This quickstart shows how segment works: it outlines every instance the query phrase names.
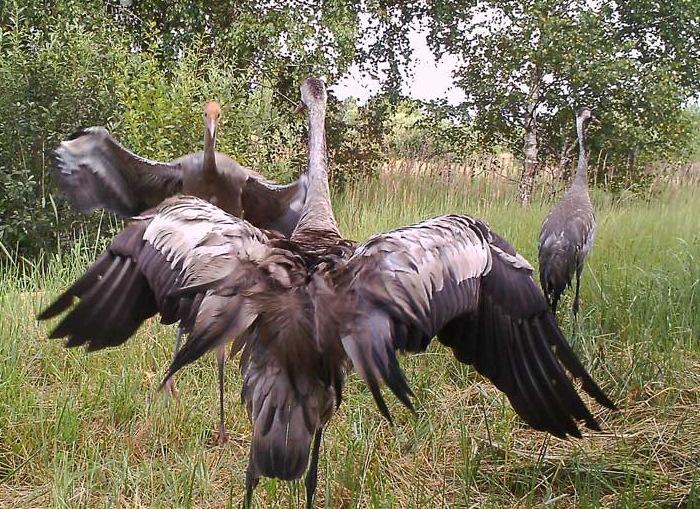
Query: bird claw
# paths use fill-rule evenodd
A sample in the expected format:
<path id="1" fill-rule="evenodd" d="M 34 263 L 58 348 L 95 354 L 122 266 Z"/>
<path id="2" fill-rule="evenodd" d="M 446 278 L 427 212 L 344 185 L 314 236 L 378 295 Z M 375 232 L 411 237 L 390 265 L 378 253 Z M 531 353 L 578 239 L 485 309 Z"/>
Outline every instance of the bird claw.
<path id="1" fill-rule="evenodd" d="M 175 385 L 173 378 L 169 378 L 165 383 L 163 387 L 163 391 L 170 397 L 179 402 L 179 393 Z"/>
<path id="2" fill-rule="evenodd" d="M 214 435 L 214 441 L 215 445 L 220 446 L 224 445 L 225 444 L 229 441 L 229 435 L 225 428 L 220 428 Z"/>

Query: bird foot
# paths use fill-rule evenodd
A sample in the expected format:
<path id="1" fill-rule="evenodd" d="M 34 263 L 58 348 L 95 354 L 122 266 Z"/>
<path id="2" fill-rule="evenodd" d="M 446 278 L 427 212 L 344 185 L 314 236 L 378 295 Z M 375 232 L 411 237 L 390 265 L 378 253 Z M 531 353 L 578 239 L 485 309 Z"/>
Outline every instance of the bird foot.
<path id="1" fill-rule="evenodd" d="M 214 437 L 213 436 L 215 445 L 220 446 L 224 445 L 225 444 L 229 441 L 229 435 L 225 428 L 226 427 L 222 427 L 221 426 L 219 430 L 215 432 Z"/>
<path id="2" fill-rule="evenodd" d="M 165 383 L 163 387 L 163 391 L 170 397 L 179 402 L 179 392 L 177 389 L 173 378 L 169 378 Z"/>

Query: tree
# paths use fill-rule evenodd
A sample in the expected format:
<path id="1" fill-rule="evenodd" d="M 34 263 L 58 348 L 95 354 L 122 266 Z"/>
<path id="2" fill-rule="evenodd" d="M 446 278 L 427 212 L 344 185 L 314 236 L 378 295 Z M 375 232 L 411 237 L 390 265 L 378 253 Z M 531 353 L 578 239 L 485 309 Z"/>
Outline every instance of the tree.
<path id="1" fill-rule="evenodd" d="M 188 1 L 154 0 L 112 0 L 110 3 L 115 20 L 127 29 L 132 36 L 136 47 L 146 47 L 157 38 L 164 64 L 178 58 L 193 42 L 201 41 L 211 54 L 215 54 L 223 58 L 234 68 L 254 82 L 268 84 L 278 93 L 276 98 L 283 101 L 296 95 L 299 83 L 310 74 L 321 73 L 331 80 L 344 73 L 354 58 L 359 27 L 358 6 L 355 2 L 339 0 L 324 1 L 318 0 L 271 0 L 263 2 L 256 0 Z"/>
<path id="2" fill-rule="evenodd" d="M 59 243 L 69 242 L 75 231 L 97 231 L 97 219 L 82 217 L 59 198 L 49 174 L 49 152 L 80 125 L 106 125 L 129 147 L 148 158 L 169 159 L 201 148 L 201 102 L 216 97 L 224 103 L 224 125 L 218 141 L 221 150 L 269 176 L 283 181 L 299 172 L 305 157 L 304 118 L 293 115 L 302 76 L 312 72 L 331 79 L 343 71 L 352 59 L 357 35 L 357 7 L 351 2 L 249 2 L 157 1 L 6 0 L 0 3 L 0 189 L 0 257 L 12 251 L 30 259 L 42 251 L 56 249 Z M 353 153 L 352 142 L 339 137 L 348 155 Z M 376 154 L 368 150 L 365 159 Z"/>
<path id="3" fill-rule="evenodd" d="M 376 64 L 386 59 L 405 60 L 409 51 L 405 27 L 417 22 L 427 25 L 429 33 L 428 43 L 437 56 L 449 52 L 461 56 L 461 63 L 455 74 L 456 83 L 465 91 L 467 99 L 459 108 L 464 118 L 473 117 L 473 126 L 484 143 L 501 145 L 523 155 L 524 164 L 520 187 L 521 200 L 529 200 L 535 172 L 542 163 L 561 160 L 572 147 L 574 110 L 581 105 L 593 106 L 602 122 L 596 145 L 609 152 L 611 162 L 659 157 L 674 148 L 680 134 L 685 132 L 683 106 L 689 97 L 700 92 L 700 3 L 688 0 L 627 2 L 572 0 L 522 0 L 449 2 L 439 1 L 407 4 L 391 1 L 380 1 L 374 5 L 380 40 L 369 48 L 367 61 Z M 387 41 L 395 42 L 400 47 L 383 48 Z"/>

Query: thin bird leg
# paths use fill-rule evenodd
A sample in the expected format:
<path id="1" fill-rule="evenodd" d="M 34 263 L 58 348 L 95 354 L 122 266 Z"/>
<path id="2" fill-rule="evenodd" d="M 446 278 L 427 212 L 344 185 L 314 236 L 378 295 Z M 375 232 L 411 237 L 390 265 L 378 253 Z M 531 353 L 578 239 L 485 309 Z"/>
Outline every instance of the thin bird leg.
<path id="1" fill-rule="evenodd" d="M 163 388 L 169 396 L 173 397 L 178 400 L 179 394 L 175 385 L 174 377 L 170 377 L 165 383 Z M 174 360 L 180 348 L 183 331 L 182 327 L 178 327 L 177 331 L 175 344 L 173 354 L 173 360 Z"/>
<path id="2" fill-rule="evenodd" d="M 226 345 L 220 345 L 217 349 L 216 353 L 218 368 L 219 394 L 219 402 L 220 418 L 218 435 L 216 439 L 217 445 L 222 445 L 228 441 L 228 434 L 225 427 L 224 402 L 224 369 L 226 357 Z"/>
<path id="3" fill-rule="evenodd" d="M 558 304 L 559 299 L 559 295 L 556 295 L 556 294 L 552 297 L 551 308 L 552 312 L 555 316 L 556 315 Z"/>
<path id="4" fill-rule="evenodd" d="M 582 270 L 582 267 L 578 267 L 576 274 L 576 284 L 575 297 L 573 302 L 572 309 L 574 319 L 576 319 L 579 309 L 579 298 L 580 278 Z"/>
<path id="5" fill-rule="evenodd" d="M 318 463 L 319 459 L 320 444 L 322 436 L 322 428 L 319 428 L 315 433 L 309 469 L 308 469 L 305 481 L 306 491 L 306 509 L 312 509 L 313 505 L 313 501 L 317 484 Z"/>
<path id="6" fill-rule="evenodd" d="M 259 482 L 259 478 L 254 476 L 252 472 L 249 463 L 249 465 L 246 471 L 245 488 L 245 494 L 243 504 L 243 509 L 250 509 L 252 504 L 253 492 Z"/>

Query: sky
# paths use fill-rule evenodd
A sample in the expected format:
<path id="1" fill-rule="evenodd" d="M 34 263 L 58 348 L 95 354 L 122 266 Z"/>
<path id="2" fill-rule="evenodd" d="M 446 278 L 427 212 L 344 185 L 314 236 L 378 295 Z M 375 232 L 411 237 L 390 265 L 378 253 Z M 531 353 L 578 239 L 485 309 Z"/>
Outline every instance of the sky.
<path id="1" fill-rule="evenodd" d="M 426 101 L 434 99 L 446 98 L 450 104 L 458 104 L 464 99 L 464 92 L 453 85 L 452 72 L 458 62 L 457 58 L 453 55 L 445 55 L 437 62 L 428 46 L 426 39 L 426 31 L 412 26 L 408 36 L 412 50 L 412 59 L 410 67 L 413 73 L 404 83 L 402 92 L 413 98 Z M 346 76 L 331 88 L 339 99 L 354 97 L 361 103 L 365 102 L 380 89 L 379 82 L 361 74 L 357 65 L 353 65 Z"/>

